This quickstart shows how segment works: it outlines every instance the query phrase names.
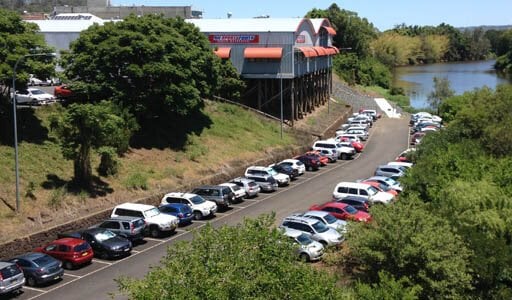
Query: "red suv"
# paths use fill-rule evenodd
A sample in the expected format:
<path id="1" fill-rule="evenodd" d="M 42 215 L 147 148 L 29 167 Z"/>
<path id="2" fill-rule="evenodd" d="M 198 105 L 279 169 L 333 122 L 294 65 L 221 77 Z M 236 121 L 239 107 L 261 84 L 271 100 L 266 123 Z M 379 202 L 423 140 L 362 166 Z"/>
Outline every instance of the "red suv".
<path id="1" fill-rule="evenodd" d="M 54 241 L 50 243 L 45 246 L 37 248 L 33 251 L 42 252 L 62 261 L 64 268 L 68 269 L 72 269 L 77 266 L 90 263 L 92 261 L 94 254 L 92 249 L 89 244 L 85 241 L 81 239 L 73 238 L 62 238 Z"/>
<path id="2" fill-rule="evenodd" d="M 62 99 L 71 97 L 73 94 L 73 93 L 70 88 L 66 85 L 59 85 L 61 86 L 56 86 L 54 89 L 54 96 L 57 98 Z"/>

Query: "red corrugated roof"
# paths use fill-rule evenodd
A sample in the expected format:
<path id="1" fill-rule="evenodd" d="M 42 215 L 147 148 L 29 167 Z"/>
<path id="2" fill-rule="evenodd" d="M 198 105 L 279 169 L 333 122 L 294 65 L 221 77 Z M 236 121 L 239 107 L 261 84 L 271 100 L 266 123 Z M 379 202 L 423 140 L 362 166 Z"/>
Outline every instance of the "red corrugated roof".
<path id="1" fill-rule="evenodd" d="M 244 51 L 244 56 L 245 58 L 254 59 L 278 59 L 282 58 L 282 48 L 278 48 L 277 47 L 273 48 L 245 48 Z"/>
<path id="2" fill-rule="evenodd" d="M 217 50 L 214 50 L 214 52 L 219 58 L 223 59 L 227 59 L 231 56 L 230 55 L 231 48 L 227 47 L 223 47 L 225 48 L 217 48 Z"/>
<path id="3" fill-rule="evenodd" d="M 303 53 L 305 57 L 314 57 L 319 56 L 313 47 L 297 47 L 297 49 L 298 49 Z"/>

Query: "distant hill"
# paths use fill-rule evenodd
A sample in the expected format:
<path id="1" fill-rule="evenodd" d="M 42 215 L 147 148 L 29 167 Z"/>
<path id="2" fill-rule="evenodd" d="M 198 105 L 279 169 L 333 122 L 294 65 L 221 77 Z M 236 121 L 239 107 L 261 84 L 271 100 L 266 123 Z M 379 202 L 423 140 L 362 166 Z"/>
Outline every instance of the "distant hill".
<path id="1" fill-rule="evenodd" d="M 484 31 L 491 30 L 499 30 L 497 31 L 512 29 L 512 25 L 482 25 L 480 26 L 476 26 L 462 27 L 458 27 L 459 30 L 464 31 L 468 30 L 470 31 L 474 30 L 478 28 L 483 28 Z"/>

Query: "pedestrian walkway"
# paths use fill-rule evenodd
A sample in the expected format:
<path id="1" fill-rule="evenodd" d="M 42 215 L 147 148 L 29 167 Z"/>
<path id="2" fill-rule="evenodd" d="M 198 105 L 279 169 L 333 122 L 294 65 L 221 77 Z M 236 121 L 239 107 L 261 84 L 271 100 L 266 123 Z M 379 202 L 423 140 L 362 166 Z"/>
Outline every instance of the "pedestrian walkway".
<path id="1" fill-rule="evenodd" d="M 383 112 L 390 118 L 400 118 L 401 116 L 401 114 L 397 112 L 397 110 L 393 107 L 391 105 L 385 98 L 374 98 L 375 103 L 376 103 Z"/>

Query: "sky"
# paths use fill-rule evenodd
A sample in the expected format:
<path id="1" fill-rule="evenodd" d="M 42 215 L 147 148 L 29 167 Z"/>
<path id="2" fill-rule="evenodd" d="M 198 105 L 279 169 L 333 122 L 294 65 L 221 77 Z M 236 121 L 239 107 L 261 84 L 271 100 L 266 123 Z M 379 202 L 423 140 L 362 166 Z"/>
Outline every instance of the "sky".
<path id="1" fill-rule="evenodd" d="M 369 0 L 331 1 L 319 0 L 310 1 L 300 0 L 251 0 L 247 1 L 239 0 L 195 0 L 183 1 L 149 0 L 111 0 L 111 5 L 118 6 L 138 5 L 155 6 L 191 6 L 195 9 L 203 11 L 203 18 L 211 19 L 226 18 L 229 11 L 233 18 L 250 18 L 258 16 L 267 15 L 274 18 L 302 17 L 313 8 L 325 9 L 335 2 L 340 8 L 356 12 L 360 17 L 365 18 L 381 31 L 393 28 L 396 25 L 404 23 L 408 25 L 431 25 L 436 26 L 443 22 L 456 27 L 461 27 L 487 25 L 512 25 L 512 0 L 385 0 Z"/>

